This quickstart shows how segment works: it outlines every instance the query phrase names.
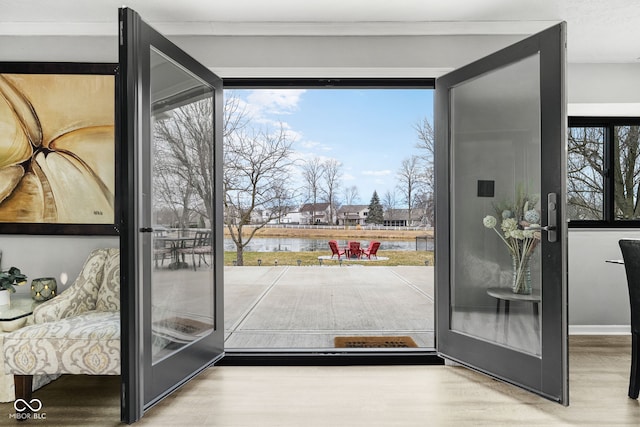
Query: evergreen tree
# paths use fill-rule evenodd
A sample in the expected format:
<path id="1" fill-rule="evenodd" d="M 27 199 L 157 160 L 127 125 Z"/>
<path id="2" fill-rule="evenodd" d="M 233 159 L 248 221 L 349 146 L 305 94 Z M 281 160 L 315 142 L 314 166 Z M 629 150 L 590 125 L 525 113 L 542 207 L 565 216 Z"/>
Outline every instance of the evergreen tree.
<path id="1" fill-rule="evenodd" d="M 367 218 L 365 223 L 372 224 L 383 224 L 383 209 L 378 196 L 377 191 L 374 190 L 369 206 L 369 210 Z"/>

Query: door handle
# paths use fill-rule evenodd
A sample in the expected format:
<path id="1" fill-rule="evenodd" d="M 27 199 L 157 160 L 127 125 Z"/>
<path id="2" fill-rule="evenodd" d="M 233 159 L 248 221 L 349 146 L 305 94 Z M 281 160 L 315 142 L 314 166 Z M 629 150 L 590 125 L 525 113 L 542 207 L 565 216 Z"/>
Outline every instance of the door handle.
<path id="1" fill-rule="evenodd" d="M 557 193 L 549 193 L 547 197 L 548 208 L 547 213 L 547 226 L 528 226 L 523 229 L 528 230 L 542 230 L 547 231 L 547 238 L 549 242 L 557 242 Z"/>
<path id="2" fill-rule="evenodd" d="M 524 230 L 530 230 L 537 231 L 541 230 L 546 231 L 553 231 L 557 230 L 557 227 L 555 226 L 526 226 L 525 228 L 524 226 Z"/>
<path id="3" fill-rule="evenodd" d="M 547 236 L 548 242 L 557 242 L 557 219 L 558 215 L 557 198 L 557 193 L 548 193 L 547 200 L 547 226 L 543 228 L 547 229 Z"/>

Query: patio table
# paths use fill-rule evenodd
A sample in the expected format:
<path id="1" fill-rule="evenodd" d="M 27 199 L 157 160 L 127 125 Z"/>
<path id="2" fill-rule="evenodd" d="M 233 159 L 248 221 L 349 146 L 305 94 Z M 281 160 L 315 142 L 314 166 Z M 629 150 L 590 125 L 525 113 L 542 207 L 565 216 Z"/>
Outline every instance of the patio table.
<path id="1" fill-rule="evenodd" d="M 172 262 L 168 266 L 169 269 L 175 269 L 188 268 L 189 266 L 187 262 L 180 261 L 179 254 L 178 250 L 186 247 L 187 242 L 196 240 L 193 237 L 180 237 L 160 236 L 154 238 L 160 242 L 170 243 L 171 256 Z"/>

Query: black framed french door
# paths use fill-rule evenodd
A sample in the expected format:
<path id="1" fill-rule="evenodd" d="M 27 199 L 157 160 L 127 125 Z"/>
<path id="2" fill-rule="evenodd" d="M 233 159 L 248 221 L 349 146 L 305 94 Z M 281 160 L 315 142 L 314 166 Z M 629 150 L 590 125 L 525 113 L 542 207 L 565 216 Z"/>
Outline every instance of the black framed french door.
<path id="1" fill-rule="evenodd" d="M 122 421 L 130 423 L 136 421 L 150 407 L 223 356 L 224 345 L 222 265 L 222 214 L 213 201 L 221 200 L 222 118 L 222 80 L 144 22 L 135 11 L 123 7 L 119 12 L 120 65 L 122 78 L 120 135 L 123 142 L 123 223 L 121 232 L 123 282 L 122 335 Z M 177 224 L 167 220 L 166 212 L 178 212 L 183 220 Z"/>
<path id="2" fill-rule="evenodd" d="M 436 84 L 436 347 L 439 355 L 559 402 L 568 405 L 567 287 L 566 224 L 565 218 L 566 192 L 565 24 L 561 23 L 437 79 Z"/>

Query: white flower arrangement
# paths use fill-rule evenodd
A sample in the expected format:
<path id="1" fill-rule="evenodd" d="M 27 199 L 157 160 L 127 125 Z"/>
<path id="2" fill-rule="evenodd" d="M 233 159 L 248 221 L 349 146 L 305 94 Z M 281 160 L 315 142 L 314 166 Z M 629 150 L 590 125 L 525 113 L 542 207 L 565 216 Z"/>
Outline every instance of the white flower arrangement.
<path id="1" fill-rule="evenodd" d="M 514 261 L 514 285 L 513 292 L 518 293 L 528 292 L 524 287 L 528 286 L 523 279 L 523 275 L 528 265 L 528 261 L 540 240 L 540 213 L 534 208 L 539 198 L 535 195 L 531 196 L 526 194 L 519 188 L 516 204 L 503 204 L 495 207 L 497 215 L 502 218 L 500 225 L 502 233 L 497 230 L 498 221 L 494 216 L 488 215 L 483 218 L 483 224 L 486 228 L 493 229 L 505 244 Z"/>

